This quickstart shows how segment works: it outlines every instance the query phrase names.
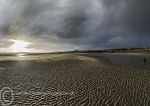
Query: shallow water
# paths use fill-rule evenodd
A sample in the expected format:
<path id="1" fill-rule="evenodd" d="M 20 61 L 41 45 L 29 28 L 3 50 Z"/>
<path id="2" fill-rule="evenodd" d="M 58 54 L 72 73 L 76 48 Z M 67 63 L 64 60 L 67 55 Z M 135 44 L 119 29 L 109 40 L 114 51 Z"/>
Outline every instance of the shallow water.
<path id="1" fill-rule="evenodd" d="M 150 55 L 148 54 L 131 54 L 127 53 L 129 54 L 90 54 L 87 56 L 93 57 L 97 59 L 104 59 L 109 62 L 113 64 L 149 64 L 150 62 Z"/>
<path id="2" fill-rule="evenodd" d="M 148 55 L 135 55 L 137 56 L 133 55 L 135 56 L 131 55 L 104 55 L 106 56 L 102 56 L 104 57 L 110 61 L 111 63 L 116 64 L 148 64 L 150 61 L 150 56 Z"/>
<path id="3" fill-rule="evenodd" d="M 2 56 L 0 56 L 0 61 L 4 61 L 11 60 L 11 61 L 16 60 L 34 60 L 45 59 L 49 57 L 50 56 L 52 55 L 43 54 L 35 55 L 21 54 L 16 54 L 16 55 Z"/>

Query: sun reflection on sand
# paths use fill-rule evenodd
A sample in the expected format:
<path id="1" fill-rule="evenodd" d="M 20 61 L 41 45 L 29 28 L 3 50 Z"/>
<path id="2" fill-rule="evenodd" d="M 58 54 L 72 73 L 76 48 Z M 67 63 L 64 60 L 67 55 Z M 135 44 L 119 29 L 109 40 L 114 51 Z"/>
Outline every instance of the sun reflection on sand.
<path id="1" fill-rule="evenodd" d="M 26 57 L 24 53 L 19 53 L 18 52 L 17 57 Z"/>

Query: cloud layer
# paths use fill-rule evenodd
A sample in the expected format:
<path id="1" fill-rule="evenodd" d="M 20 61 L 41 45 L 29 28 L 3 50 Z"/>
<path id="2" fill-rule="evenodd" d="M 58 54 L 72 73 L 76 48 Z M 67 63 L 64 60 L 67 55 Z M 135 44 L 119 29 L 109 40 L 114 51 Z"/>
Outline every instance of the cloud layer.
<path id="1" fill-rule="evenodd" d="M 19 32 L 27 36 L 36 40 L 32 40 L 35 44 L 31 45 L 30 48 L 41 47 L 38 49 L 50 50 L 54 51 L 58 49 L 63 50 L 86 49 L 98 49 L 109 48 L 132 47 L 150 47 L 150 37 L 150 5 L 149 7 L 150 1 L 148 0 L 56 0 L 11 0 L 0 0 L 0 38 L 2 39 L 0 45 L 1 48 L 4 48 L 4 43 L 3 39 L 9 38 L 13 35 Z M 6 48 L 10 43 L 6 42 Z M 38 44 L 34 41 L 39 40 Z"/>

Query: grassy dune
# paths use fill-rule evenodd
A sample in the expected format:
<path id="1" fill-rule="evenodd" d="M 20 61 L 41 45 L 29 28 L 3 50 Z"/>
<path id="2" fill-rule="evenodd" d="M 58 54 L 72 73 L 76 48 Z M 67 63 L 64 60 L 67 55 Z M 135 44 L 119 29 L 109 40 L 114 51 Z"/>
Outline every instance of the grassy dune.
<path id="1" fill-rule="evenodd" d="M 12 105 L 25 106 L 114 106 L 150 106 L 150 65 L 148 64 L 143 65 L 143 64 L 136 65 L 132 64 L 113 64 L 105 58 L 97 58 L 82 54 L 83 55 L 77 54 L 58 54 L 60 55 L 54 54 L 56 55 L 50 55 L 43 58 L 35 59 L 15 60 L 11 61 L 6 59 L 5 61 L 0 61 L 0 88 L 5 87 L 9 87 L 15 92 L 26 92 L 30 93 L 35 92 L 40 92 L 42 93 L 46 92 L 47 94 L 35 95 L 37 94 L 28 95 L 30 94 L 23 94 L 14 95 L 15 99 Z M 68 92 L 68 95 L 52 95 L 48 94 L 50 92 Z"/>

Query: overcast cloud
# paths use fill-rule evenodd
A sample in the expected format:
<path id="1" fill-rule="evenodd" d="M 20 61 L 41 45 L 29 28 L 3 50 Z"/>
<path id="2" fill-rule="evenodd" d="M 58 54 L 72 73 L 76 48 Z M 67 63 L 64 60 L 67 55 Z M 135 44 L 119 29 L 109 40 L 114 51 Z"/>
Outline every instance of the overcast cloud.
<path id="1" fill-rule="evenodd" d="M 29 41 L 35 42 L 28 48 L 43 49 L 49 51 L 54 51 L 58 50 L 63 51 L 63 50 L 86 49 L 101 49 L 106 48 L 141 47 L 150 47 L 150 0 L 0 0 L 0 48 L 7 48 L 11 43 L 5 40 L 15 36 L 18 32 L 22 34 L 26 38 L 33 38 Z"/>

